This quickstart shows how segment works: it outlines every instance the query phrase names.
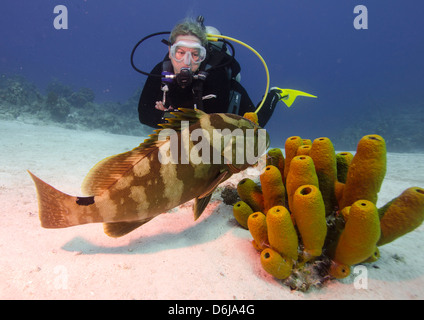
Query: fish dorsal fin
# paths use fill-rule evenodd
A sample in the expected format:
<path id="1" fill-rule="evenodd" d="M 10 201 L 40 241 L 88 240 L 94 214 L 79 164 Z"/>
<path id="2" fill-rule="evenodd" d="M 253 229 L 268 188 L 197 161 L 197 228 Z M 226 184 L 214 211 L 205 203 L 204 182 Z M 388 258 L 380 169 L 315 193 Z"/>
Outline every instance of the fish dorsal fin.
<path id="1" fill-rule="evenodd" d="M 180 121 L 193 121 L 195 122 L 199 120 L 201 116 L 207 114 L 199 109 L 179 108 L 178 109 L 179 112 L 171 112 L 171 114 L 176 118 L 170 118 L 173 119 L 180 119 Z"/>
<path id="2" fill-rule="evenodd" d="M 85 178 L 82 185 L 82 192 L 87 195 L 94 196 L 98 196 L 108 189 L 137 164 L 142 159 L 159 148 L 165 141 L 157 141 L 161 130 L 166 129 L 172 129 L 179 132 L 181 128 L 181 121 L 188 121 L 190 125 L 196 123 L 205 113 L 197 109 L 190 109 L 180 108 L 178 112 L 171 112 L 174 116 L 173 118 L 169 118 L 167 123 L 161 124 L 162 129 L 153 130 L 155 133 L 150 135 L 146 140 L 137 147 L 130 151 L 106 158 L 95 165 L 89 172 Z"/>
<path id="3" fill-rule="evenodd" d="M 175 132 L 180 132 L 182 127 L 181 122 L 184 121 L 188 121 L 190 126 L 195 123 L 198 122 L 201 117 L 206 114 L 206 113 L 198 109 L 178 108 L 179 112 L 171 112 L 173 117 L 166 118 L 165 123 L 157 124 L 162 128 L 160 129 L 154 130 L 154 134 L 149 135 L 150 138 L 146 139 L 140 146 L 148 147 L 156 142 L 161 131 L 165 129 L 171 129 L 177 131 Z"/>

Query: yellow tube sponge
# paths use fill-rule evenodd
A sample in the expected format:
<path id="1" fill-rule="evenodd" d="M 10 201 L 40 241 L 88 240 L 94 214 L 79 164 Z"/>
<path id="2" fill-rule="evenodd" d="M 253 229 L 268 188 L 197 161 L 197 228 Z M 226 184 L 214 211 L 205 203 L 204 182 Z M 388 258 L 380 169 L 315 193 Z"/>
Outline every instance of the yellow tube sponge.
<path id="1" fill-rule="evenodd" d="M 329 273 L 329 274 L 335 278 L 340 279 L 344 278 L 350 275 L 350 267 L 349 265 L 343 264 L 336 262 L 333 261 L 330 268 Z"/>
<path id="2" fill-rule="evenodd" d="M 303 145 L 303 140 L 298 136 L 292 136 L 287 139 L 285 143 L 285 152 L 286 156 L 283 181 L 284 179 L 284 182 L 287 177 L 289 171 L 290 165 L 291 160 L 296 156 L 298 148 Z"/>
<path id="3" fill-rule="evenodd" d="M 333 145 L 329 138 L 324 137 L 314 139 L 309 155 L 313 160 L 319 183 L 319 188 L 322 194 L 326 210 L 326 215 L 331 215 L 337 205 L 337 202 L 335 194 L 335 185 L 337 178 L 337 166 L 335 153 Z"/>
<path id="4" fill-rule="evenodd" d="M 343 195 L 345 184 L 338 181 L 336 181 L 335 184 L 335 196 L 338 204 L 340 202 L 343 196 Z"/>
<path id="5" fill-rule="evenodd" d="M 304 145 L 310 145 L 311 147 L 312 143 L 311 139 L 302 139 Z"/>
<path id="6" fill-rule="evenodd" d="M 298 148 L 296 155 L 298 156 L 301 155 L 309 155 L 311 149 L 311 145 L 303 145 L 299 147 Z"/>
<path id="7" fill-rule="evenodd" d="M 348 219 L 350 211 L 351 206 L 347 206 L 349 207 L 346 207 L 339 211 L 339 215 L 340 214 L 342 215 L 345 222 L 346 223 Z"/>
<path id="8" fill-rule="evenodd" d="M 376 245 L 380 237 L 380 224 L 377 207 L 373 203 L 367 200 L 359 200 L 352 204 L 349 213 L 345 228 L 341 234 L 338 242 L 333 260 L 339 264 L 351 266 L 367 259 L 375 252 Z"/>
<path id="9" fill-rule="evenodd" d="M 249 216 L 247 223 L 248 224 L 248 228 L 258 248 L 263 249 L 264 249 L 269 246 L 267 245 L 269 244 L 268 239 L 268 235 L 266 219 L 265 215 L 261 212 L 255 212 Z"/>
<path id="10" fill-rule="evenodd" d="M 376 247 L 372 255 L 364 261 L 361 263 L 371 263 L 377 261 L 380 257 L 380 253 L 378 248 Z"/>
<path id="11" fill-rule="evenodd" d="M 349 206 L 358 200 L 368 200 L 376 204 L 377 202 L 377 195 L 380 190 L 386 171 L 386 147 L 384 139 L 378 135 L 366 135 L 359 141 L 356 153 L 349 167 L 342 198 L 339 204 L 340 209 Z"/>
<path id="12" fill-rule="evenodd" d="M 254 212 L 259 211 L 264 211 L 264 202 L 261 188 L 253 180 L 246 178 L 240 181 L 237 186 L 237 191 L 242 201 L 246 202 L 253 210 Z"/>
<path id="13" fill-rule="evenodd" d="M 264 213 L 267 214 L 268 210 L 275 206 L 280 206 L 285 204 L 285 188 L 282 179 L 280 171 L 274 166 L 271 165 L 266 167 L 262 174 L 260 176 L 261 185 L 263 194 L 264 204 Z"/>
<path id="14" fill-rule="evenodd" d="M 266 217 L 266 221 L 268 229 L 268 238 L 270 246 L 275 250 L 282 255 L 295 261 L 297 260 L 298 256 L 298 239 L 295 228 L 294 228 L 289 211 L 285 207 L 281 206 L 275 206 L 269 210 Z"/>
<path id="15" fill-rule="evenodd" d="M 272 148 L 274 149 L 270 149 L 267 153 L 266 161 L 266 165 L 273 165 L 279 169 L 282 177 L 284 177 L 284 173 L 285 159 L 283 154 L 280 148 Z"/>
<path id="16" fill-rule="evenodd" d="M 411 231 L 418 227 L 424 221 L 424 188 L 412 187 L 407 189 L 399 196 L 391 201 L 381 208 L 379 209 L 381 229 L 381 237 L 377 245 L 380 246 L 386 244 Z"/>
<path id="17" fill-rule="evenodd" d="M 311 157 L 307 156 L 297 156 L 292 159 L 291 164 L 290 170 L 287 177 L 286 182 L 286 189 L 288 197 L 288 203 L 290 210 L 292 207 L 292 202 L 293 196 L 296 191 L 300 186 L 305 185 L 313 185 L 319 187 L 317 174 L 316 173 L 314 163 Z"/>
<path id="18" fill-rule="evenodd" d="M 353 158 L 353 155 L 349 152 L 342 152 L 337 154 L 336 153 L 337 171 L 337 180 L 342 183 L 345 183 L 347 175 L 348 169 Z"/>
<path id="19" fill-rule="evenodd" d="M 259 125 L 258 121 L 258 117 L 256 113 L 252 112 L 249 112 L 245 113 L 243 117 L 253 122 L 258 125 Z"/>
<path id="20" fill-rule="evenodd" d="M 248 229 L 247 221 L 249 216 L 253 213 L 253 211 L 249 205 L 243 201 L 238 201 L 233 207 L 233 214 L 238 223 L 243 227 L 243 228 Z"/>
<path id="21" fill-rule="evenodd" d="M 269 248 L 266 249 L 261 252 L 261 263 L 265 271 L 280 280 L 285 279 L 291 275 L 293 263 L 290 259 L 283 257 L 275 251 Z"/>
<path id="22" fill-rule="evenodd" d="M 310 259 L 321 255 L 327 232 L 327 226 L 325 214 L 325 207 L 319 188 L 313 185 L 305 185 L 298 188 L 294 194 L 291 208 L 304 246 L 304 253 L 306 260 L 310 260 Z"/>

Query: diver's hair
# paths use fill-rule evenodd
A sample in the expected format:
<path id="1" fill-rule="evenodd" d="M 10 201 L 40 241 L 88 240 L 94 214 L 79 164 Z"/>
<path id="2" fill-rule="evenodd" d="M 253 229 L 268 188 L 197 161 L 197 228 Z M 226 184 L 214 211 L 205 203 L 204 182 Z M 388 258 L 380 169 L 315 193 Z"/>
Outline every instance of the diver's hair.
<path id="1" fill-rule="evenodd" d="M 202 45 L 206 46 L 208 42 L 206 32 L 205 30 L 198 22 L 191 18 L 186 18 L 181 22 L 176 25 L 171 32 L 169 39 L 170 44 L 174 44 L 177 37 L 177 36 L 184 35 L 191 35 L 195 36 L 200 40 Z"/>

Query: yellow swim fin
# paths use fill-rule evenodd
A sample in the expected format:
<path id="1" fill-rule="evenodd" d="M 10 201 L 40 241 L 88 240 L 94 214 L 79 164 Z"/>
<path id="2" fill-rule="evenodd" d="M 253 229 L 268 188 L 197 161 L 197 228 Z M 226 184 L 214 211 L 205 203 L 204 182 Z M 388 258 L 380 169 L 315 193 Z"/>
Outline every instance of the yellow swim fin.
<path id="1" fill-rule="evenodd" d="M 290 107 L 298 96 L 302 96 L 316 98 L 318 97 L 308 93 L 297 90 L 289 89 L 284 89 L 276 87 L 274 87 L 270 89 L 273 90 L 277 90 L 281 98 L 279 99 L 282 101 L 288 106 L 286 107 Z"/>

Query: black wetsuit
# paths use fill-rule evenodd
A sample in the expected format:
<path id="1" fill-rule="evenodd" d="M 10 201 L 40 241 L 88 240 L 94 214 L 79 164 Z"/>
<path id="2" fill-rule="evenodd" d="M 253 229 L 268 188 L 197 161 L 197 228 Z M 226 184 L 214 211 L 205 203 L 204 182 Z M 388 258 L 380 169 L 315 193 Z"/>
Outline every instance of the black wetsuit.
<path id="1" fill-rule="evenodd" d="M 209 97 L 201 101 L 203 105 L 199 108 L 207 113 L 229 113 L 230 95 L 235 94 L 240 98 L 239 107 L 236 113 L 242 115 L 247 112 L 254 112 L 256 108 L 245 89 L 241 85 L 240 83 L 229 77 L 226 68 L 220 67 L 211 69 L 203 83 L 202 97 Z M 164 94 L 162 90 L 162 81 L 160 77 L 149 76 L 145 84 L 140 97 L 138 109 L 140 122 L 149 126 L 156 128 L 158 123 L 163 123 L 163 118 L 164 112 L 156 109 L 155 105 L 157 101 L 162 101 Z M 196 82 L 201 80 L 193 80 L 192 84 L 184 88 L 180 87 L 175 81 L 171 83 L 167 84 L 169 89 L 166 95 L 165 104 L 166 109 L 170 106 L 174 108 L 193 108 L 195 101 L 195 95 L 192 89 L 196 87 Z M 279 97 L 275 92 L 271 91 L 268 96 L 263 106 L 258 114 L 259 123 L 263 128 L 271 116 Z M 151 72 L 151 74 L 161 74 L 163 67 L 162 61 Z"/>

